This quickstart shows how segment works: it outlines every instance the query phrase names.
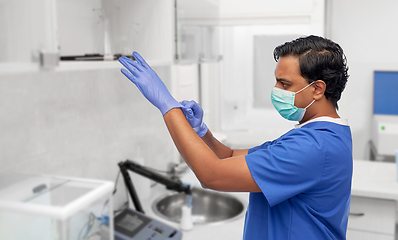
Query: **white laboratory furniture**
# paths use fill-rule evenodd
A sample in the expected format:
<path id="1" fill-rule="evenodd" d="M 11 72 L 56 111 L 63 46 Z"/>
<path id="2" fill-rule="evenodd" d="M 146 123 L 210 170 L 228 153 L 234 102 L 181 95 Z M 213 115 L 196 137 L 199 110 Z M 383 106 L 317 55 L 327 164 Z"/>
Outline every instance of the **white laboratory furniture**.
<path id="1" fill-rule="evenodd" d="M 30 239 L 53 240 L 53 239 L 66 240 L 75 240 L 82 239 L 99 240 L 108 239 L 113 240 L 113 216 L 112 193 L 114 185 L 111 181 L 104 181 L 63 177 L 39 175 L 14 174 L 0 175 L 0 239 L 11 239 L 15 240 Z"/>
<path id="2" fill-rule="evenodd" d="M 221 31 L 219 24 L 220 6 L 219 0 L 176 0 L 175 5 L 175 19 L 176 53 L 175 58 L 176 62 L 185 64 L 189 63 L 212 62 L 220 61 Z"/>
<path id="3" fill-rule="evenodd" d="M 374 160 L 382 160 L 387 157 L 395 155 L 395 150 L 398 150 L 398 115 L 373 115 L 372 124 L 372 134 L 371 132 L 372 139 L 372 143 L 371 150 Z"/>
<path id="4" fill-rule="evenodd" d="M 5 53 L 0 56 L 0 64 L 8 63 L 13 64 L 36 64 L 42 60 L 42 66 L 48 66 L 56 69 L 61 64 L 57 61 L 59 56 L 68 56 L 72 55 L 81 56 L 97 54 L 106 57 L 116 54 L 130 55 L 134 51 L 139 51 L 152 66 L 156 65 L 173 64 L 175 60 L 189 60 L 200 61 L 217 60 L 219 56 L 219 39 L 220 31 L 216 26 L 219 14 L 219 0 L 151 0 L 143 1 L 137 0 L 123 1 L 109 0 L 111 1 L 93 0 L 82 1 L 76 0 L 48 0 L 33 4 L 28 0 L 1 3 L 0 14 L 3 20 L 0 24 L 0 28 L 6 35 L 0 42 L 0 50 Z M 19 43 L 15 44 L 17 38 Z M 96 63 L 102 65 L 101 61 Z M 30 10 L 20 10 L 25 8 Z"/>
<path id="5" fill-rule="evenodd" d="M 371 151 L 371 159 L 383 160 L 389 157 L 392 158 L 395 156 L 395 150 L 398 150 L 398 104 L 397 106 L 398 96 L 396 91 L 398 88 L 398 71 L 375 71 L 374 74 L 373 103 L 373 109 L 372 130 L 371 134 L 372 138 Z"/>
<path id="6" fill-rule="evenodd" d="M 354 168 L 353 173 L 351 206 L 347 234 L 347 240 L 394 240 L 396 236 L 396 216 L 398 197 L 398 186 L 396 164 L 394 163 L 380 162 L 360 160 L 354 160 Z"/>

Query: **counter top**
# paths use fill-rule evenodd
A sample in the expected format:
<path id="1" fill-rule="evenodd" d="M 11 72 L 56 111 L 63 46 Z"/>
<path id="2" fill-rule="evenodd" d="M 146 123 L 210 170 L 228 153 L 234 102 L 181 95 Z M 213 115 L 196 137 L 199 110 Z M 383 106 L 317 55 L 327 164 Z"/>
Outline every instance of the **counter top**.
<path id="1" fill-rule="evenodd" d="M 352 189 L 351 194 L 355 196 L 367 197 L 385 199 L 394 200 L 398 201 L 398 189 L 397 172 L 397 168 L 395 163 L 384 162 L 380 162 L 364 160 L 354 160 L 354 167 L 352 185 Z"/>

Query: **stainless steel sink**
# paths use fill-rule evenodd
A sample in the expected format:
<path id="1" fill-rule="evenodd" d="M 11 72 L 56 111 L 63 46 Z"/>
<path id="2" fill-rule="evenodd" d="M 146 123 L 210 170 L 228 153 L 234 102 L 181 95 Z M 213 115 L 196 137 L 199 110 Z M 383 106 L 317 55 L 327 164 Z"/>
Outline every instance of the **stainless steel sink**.
<path id="1" fill-rule="evenodd" d="M 197 188 L 193 188 L 192 193 L 192 201 L 191 203 L 193 224 L 203 224 L 218 223 L 232 220 L 241 217 L 244 213 L 244 209 L 245 207 L 242 201 L 229 194 Z M 163 196 L 154 201 L 152 208 L 155 214 L 167 220 L 179 223 L 181 218 L 181 207 L 189 204 L 188 203 L 189 196 L 183 193 L 175 193 Z"/>

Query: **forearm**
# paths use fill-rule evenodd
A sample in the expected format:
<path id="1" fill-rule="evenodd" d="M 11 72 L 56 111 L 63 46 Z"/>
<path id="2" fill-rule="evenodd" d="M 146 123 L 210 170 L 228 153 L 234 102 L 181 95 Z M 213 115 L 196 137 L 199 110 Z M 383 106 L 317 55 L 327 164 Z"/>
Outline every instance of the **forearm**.
<path id="1" fill-rule="evenodd" d="M 201 138 L 207 145 L 218 157 L 218 158 L 222 159 L 230 157 L 232 157 L 233 153 L 233 150 L 223 144 L 216 139 L 211 132 L 210 129 L 209 129 L 205 135 Z"/>
<path id="2" fill-rule="evenodd" d="M 230 157 L 238 156 L 243 155 L 247 155 L 248 151 L 247 149 L 232 149 L 220 142 L 215 138 L 209 129 L 205 135 L 201 138 L 207 145 L 218 157 L 218 158 L 222 159 Z"/>
<path id="3" fill-rule="evenodd" d="M 212 150 L 194 131 L 179 108 L 172 109 L 164 115 L 164 120 L 172 138 L 178 150 L 186 162 L 193 171 L 201 183 L 203 187 L 221 191 L 243 191 L 256 192 L 261 191 L 253 179 L 246 163 L 245 155 L 235 156 L 220 160 L 216 154 Z M 224 149 L 223 151 L 227 152 L 229 151 Z"/>
<path id="4" fill-rule="evenodd" d="M 220 159 L 217 156 L 207 145 L 195 132 L 190 125 L 182 112 L 179 108 L 176 108 L 171 110 L 164 115 L 164 120 L 172 138 L 179 152 L 183 158 L 189 166 L 195 173 L 199 179 L 203 174 L 207 174 L 211 168 L 212 163 L 213 164 Z"/>

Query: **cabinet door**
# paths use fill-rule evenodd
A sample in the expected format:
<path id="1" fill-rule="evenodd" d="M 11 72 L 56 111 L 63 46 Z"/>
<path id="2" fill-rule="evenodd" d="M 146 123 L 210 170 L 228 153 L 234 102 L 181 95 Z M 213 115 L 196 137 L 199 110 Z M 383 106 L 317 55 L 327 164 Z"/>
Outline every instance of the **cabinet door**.
<path id="1" fill-rule="evenodd" d="M 355 230 L 393 235 L 395 234 L 395 208 L 396 202 L 391 200 L 386 200 L 352 196 L 350 214 L 348 224 L 348 229 Z"/>
<path id="2" fill-rule="evenodd" d="M 83 1 L 79 0 L 57 0 L 57 7 L 60 49 L 61 55 L 80 55 L 97 53 L 102 54 L 122 54 L 129 55 L 134 51 L 139 52 L 146 60 L 151 65 L 158 62 L 168 64 L 173 63 L 174 45 L 174 0 L 87 0 Z"/>
<path id="3" fill-rule="evenodd" d="M 220 27 L 218 26 L 219 12 L 219 7 L 218 0 L 177 0 L 176 3 L 176 56 L 175 56 L 178 63 L 187 63 L 210 62 L 218 61 L 220 57 Z"/>
<path id="4" fill-rule="evenodd" d="M 0 63 L 31 63 L 32 61 L 37 62 L 39 61 L 39 51 L 56 52 L 58 46 L 55 29 L 56 27 L 56 15 L 53 10 L 56 0 L 38 1 L 25 0 L 11 1 L 0 1 Z"/>
<path id="5" fill-rule="evenodd" d="M 395 240 L 394 235 L 383 234 L 368 232 L 361 231 L 348 229 L 346 236 L 346 239 L 349 240 Z"/>

